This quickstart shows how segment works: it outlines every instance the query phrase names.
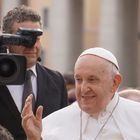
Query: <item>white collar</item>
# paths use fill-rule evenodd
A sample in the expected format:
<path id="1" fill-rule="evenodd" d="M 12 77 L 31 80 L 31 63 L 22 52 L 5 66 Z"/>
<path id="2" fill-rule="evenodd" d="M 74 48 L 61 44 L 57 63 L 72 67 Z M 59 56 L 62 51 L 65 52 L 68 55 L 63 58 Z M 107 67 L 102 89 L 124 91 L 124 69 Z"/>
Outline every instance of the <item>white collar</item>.
<path id="1" fill-rule="evenodd" d="M 33 74 L 37 77 L 36 66 L 37 65 L 35 65 L 30 68 L 26 70 L 32 70 Z"/>
<path id="2" fill-rule="evenodd" d="M 105 110 L 105 111 L 110 113 L 111 111 L 112 113 L 113 108 L 114 108 L 118 101 L 119 96 L 117 92 L 116 92 L 113 97 L 112 99 L 107 106 Z"/>
<path id="3" fill-rule="evenodd" d="M 112 99 L 103 111 L 100 112 L 98 116 L 98 119 L 106 117 L 110 115 L 110 113 L 111 115 L 114 109 L 115 108 L 117 108 L 115 106 L 117 105 L 119 100 L 119 96 L 117 92 L 116 92 L 113 97 Z"/>

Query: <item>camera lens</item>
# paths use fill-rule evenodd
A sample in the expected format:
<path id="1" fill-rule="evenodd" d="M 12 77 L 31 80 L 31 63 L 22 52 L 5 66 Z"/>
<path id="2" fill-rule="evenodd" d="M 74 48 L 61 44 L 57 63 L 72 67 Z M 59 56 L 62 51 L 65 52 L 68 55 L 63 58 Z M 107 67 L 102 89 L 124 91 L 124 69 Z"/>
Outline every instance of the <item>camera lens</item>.
<path id="1" fill-rule="evenodd" d="M 15 73 L 17 68 L 16 69 L 16 64 L 15 63 L 12 59 L 6 58 L 4 58 L 0 60 L 0 76 L 1 76 L 6 78 L 11 76 Z"/>

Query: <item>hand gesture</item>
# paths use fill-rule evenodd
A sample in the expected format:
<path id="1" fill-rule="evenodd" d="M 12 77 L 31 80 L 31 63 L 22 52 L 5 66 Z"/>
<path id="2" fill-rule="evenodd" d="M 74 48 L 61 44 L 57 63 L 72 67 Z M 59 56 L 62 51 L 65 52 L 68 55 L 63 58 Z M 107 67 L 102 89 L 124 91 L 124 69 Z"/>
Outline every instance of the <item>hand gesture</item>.
<path id="1" fill-rule="evenodd" d="M 24 107 L 21 114 L 22 120 L 22 126 L 26 134 L 28 140 L 41 140 L 42 124 L 42 117 L 43 107 L 41 106 L 38 107 L 36 113 L 36 115 L 33 114 L 32 107 L 32 100 L 33 96 L 31 95 L 29 95 L 26 100 L 25 103 Z"/>

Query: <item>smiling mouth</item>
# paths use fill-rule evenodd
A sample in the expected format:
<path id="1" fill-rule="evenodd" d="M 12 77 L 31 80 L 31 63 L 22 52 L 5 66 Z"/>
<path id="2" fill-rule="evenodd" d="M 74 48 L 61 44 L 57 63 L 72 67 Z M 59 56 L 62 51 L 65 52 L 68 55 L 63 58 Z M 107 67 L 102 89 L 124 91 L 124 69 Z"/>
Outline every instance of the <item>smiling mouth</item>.
<path id="1" fill-rule="evenodd" d="M 94 95 L 90 96 L 82 96 L 82 99 L 92 99 L 96 97 L 97 96 Z"/>

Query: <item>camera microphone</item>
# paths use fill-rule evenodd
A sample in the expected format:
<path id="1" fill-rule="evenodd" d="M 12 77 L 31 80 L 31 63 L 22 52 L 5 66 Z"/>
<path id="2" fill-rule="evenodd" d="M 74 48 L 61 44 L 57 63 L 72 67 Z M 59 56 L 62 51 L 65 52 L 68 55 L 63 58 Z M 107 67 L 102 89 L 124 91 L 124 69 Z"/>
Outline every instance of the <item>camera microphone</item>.
<path id="1" fill-rule="evenodd" d="M 39 56 L 37 60 L 39 62 L 41 62 L 41 58 Z"/>

